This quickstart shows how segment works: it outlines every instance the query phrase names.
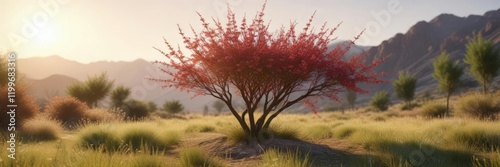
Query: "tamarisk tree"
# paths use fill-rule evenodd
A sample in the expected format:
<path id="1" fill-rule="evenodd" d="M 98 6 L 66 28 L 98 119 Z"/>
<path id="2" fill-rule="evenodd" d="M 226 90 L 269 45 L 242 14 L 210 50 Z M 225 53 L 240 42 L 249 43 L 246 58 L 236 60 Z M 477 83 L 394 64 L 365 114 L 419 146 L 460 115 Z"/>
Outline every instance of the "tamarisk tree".
<path id="1" fill-rule="evenodd" d="M 191 55 L 186 55 L 179 47 L 175 49 L 165 40 L 168 52 L 155 48 L 167 57 L 167 61 L 155 61 L 161 65 L 160 69 L 172 77 L 168 78 L 153 78 L 152 80 L 164 83 L 164 87 L 173 87 L 183 90 L 194 92 L 198 95 L 210 95 L 224 102 L 250 140 L 259 142 L 258 135 L 269 127 L 273 120 L 286 109 L 296 103 L 303 102 L 316 114 L 314 103 L 317 98 L 326 97 L 332 100 L 338 100 L 337 94 L 345 89 L 366 94 L 366 91 L 358 87 L 358 83 L 379 83 L 381 75 L 373 71 L 373 67 L 383 60 L 379 60 L 369 63 L 365 63 L 362 56 L 358 56 L 345 60 L 343 55 L 347 52 L 358 36 L 347 46 L 339 46 L 329 52 L 327 45 L 332 41 L 331 37 L 339 25 L 334 28 L 327 28 L 325 23 L 317 32 L 311 25 L 314 13 L 305 27 L 297 32 L 296 23 L 291 23 L 289 28 L 283 27 L 273 33 L 269 31 L 269 25 L 263 20 L 265 4 L 251 22 L 244 18 L 238 24 L 233 12 L 228 10 L 226 25 L 215 19 L 211 25 L 199 14 L 203 29 L 200 33 L 191 28 L 193 36 L 189 38 L 179 26 L 179 30 L 187 50 L 191 51 Z M 240 111 L 235 108 L 235 103 L 243 102 L 244 110 Z M 257 113 L 258 108 L 261 112 Z"/>

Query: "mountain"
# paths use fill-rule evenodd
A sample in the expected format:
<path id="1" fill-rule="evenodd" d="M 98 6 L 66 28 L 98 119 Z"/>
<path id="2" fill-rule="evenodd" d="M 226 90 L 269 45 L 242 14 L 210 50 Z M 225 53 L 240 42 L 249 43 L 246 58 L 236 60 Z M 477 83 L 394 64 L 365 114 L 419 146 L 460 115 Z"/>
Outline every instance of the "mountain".
<path id="1" fill-rule="evenodd" d="M 387 40 L 383 41 L 380 45 L 373 47 L 368 50 L 368 54 L 367 63 L 383 57 L 390 56 L 387 60 L 376 68 L 376 71 L 380 72 L 384 71 L 388 74 L 383 78 L 388 81 L 387 83 L 368 87 L 372 92 L 380 90 L 385 90 L 392 91 L 392 80 L 397 77 L 399 71 L 403 70 L 411 72 L 418 78 L 417 87 L 417 91 L 434 91 L 437 89 L 436 82 L 432 77 L 433 67 L 432 63 L 441 51 L 445 51 L 450 54 L 453 60 L 463 60 L 467 42 L 477 34 L 481 33 L 485 39 L 491 39 L 495 44 L 498 49 L 500 45 L 500 9 L 496 10 L 490 11 L 481 16 L 477 15 L 472 15 L 465 17 L 460 17 L 450 14 L 442 14 L 429 21 L 420 21 L 414 25 L 404 34 L 400 33 Z M 478 86 L 468 74 L 465 78 L 466 87 L 473 87 Z"/>
<path id="2" fill-rule="evenodd" d="M 160 83 L 147 80 L 147 78 L 164 78 L 168 76 L 160 71 L 156 65 L 141 59 L 130 62 L 112 62 L 102 61 L 85 64 L 65 59 L 58 56 L 49 56 L 47 57 L 37 57 L 22 59 L 18 59 L 18 70 L 25 75 L 26 80 L 31 86 L 32 91 L 38 100 L 42 101 L 52 96 L 59 95 L 65 95 L 66 87 L 72 83 L 85 80 L 90 76 L 98 74 L 102 72 L 106 72 L 109 79 L 114 80 L 114 85 L 122 85 L 131 89 L 131 93 L 130 97 L 136 99 L 146 101 L 154 101 L 159 107 L 167 100 L 180 100 L 188 111 L 201 111 L 205 105 L 210 107 L 215 100 L 207 96 L 198 96 L 192 99 L 193 95 L 171 88 L 162 88 Z"/>

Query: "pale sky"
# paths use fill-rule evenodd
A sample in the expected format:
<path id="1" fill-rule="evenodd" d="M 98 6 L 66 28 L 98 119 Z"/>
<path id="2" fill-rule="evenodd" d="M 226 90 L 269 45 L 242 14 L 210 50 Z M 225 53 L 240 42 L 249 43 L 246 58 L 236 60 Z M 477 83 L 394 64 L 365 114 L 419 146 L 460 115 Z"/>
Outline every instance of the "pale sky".
<path id="1" fill-rule="evenodd" d="M 236 13 L 239 21 L 246 12 L 247 18 L 251 18 L 260 10 L 264 0 L 112 0 L 0 0 L 0 51 L 15 50 L 20 58 L 56 55 L 84 63 L 99 61 L 129 61 L 141 58 L 148 60 L 163 60 L 163 56 L 151 47 L 164 48 L 163 37 L 173 44 L 183 44 L 177 29 L 177 23 L 187 31 L 190 24 L 197 30 L 201 30 L 199 19 L 195 11 L 200 12 L 205 18 L 218 17 L 225 21 L 226 2 Z M 357 44 L 364 45 L 376 45 L 398 33 L 404 33 L 415 23 L 422 20 L 428 21 L 442 13 L 450 13 L 462 17 L 472 14 L 481 15 L 487 11 L 500 9 L 500 0 L 452 0 L 446 1 L 430 0 L 291 0 L 268 0 L 265 20 L 271 20 L 271 29 L 275 30 L 283 24 L 287 27 L 290 21 L 297 21 L 301 28 L 316 10 L 316 15 L 313 24 L 318 27 L 327 21 L 329 27 L 333 27 L 342 21 L 343 23 L 335 35 L 340 39 L 351 39 L 363 29 L 368 28 L 366 32 Z"/>

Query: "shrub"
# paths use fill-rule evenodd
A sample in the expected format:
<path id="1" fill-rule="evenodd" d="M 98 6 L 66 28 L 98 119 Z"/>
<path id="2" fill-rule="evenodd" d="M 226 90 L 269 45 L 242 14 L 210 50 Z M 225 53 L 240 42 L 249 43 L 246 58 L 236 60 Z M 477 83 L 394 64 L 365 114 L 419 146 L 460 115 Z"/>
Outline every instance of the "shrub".
<path id="1" fill-rule="evenodd" d="M 80 132 L 78 136 L 79 144 L 84 147 L 96 150 L 103 149 L 103 151 L 115 151 L 119 149 L 122 143 L 115 133 L 111 130 L 100 127 L 88 127 Z"/>
<path id="2" fill-rule="evenodd" d="M 390 102 L 389 95 L 390 94 L 386 91 L 382 91 L 377 93 L 373 96 L 373 97 L 370 103 L 370 105 L 374 108 L 379 111 L 383 111 L 387 110 Z"/>
<path id="3" fill-rule="evenodd" d="M 297 167 L 311 167 L 313 166 L 311 162 L 309 160 L 309 154 L 303 155 L 301 155 L 299 151 L 295 151 L 295 153 L 290 151 L 282 152 L 279 151 L 274 149 L 268 149 L 270 150 L 266 150 L 264 154 L 262 155 L 263 159 L 263 163 L 261 166 L 276 166 Z"/>
<path id="4" fill-rule="evenodd" d="M 447 113 L 447 106 L 443 104 L 439 103 L 426 103 L 420 110 L 420 115 L 424 116 L 425 117 L 437 118 L 442 117 Z"/>
<path id="5" fill-rule="evenodd" d="M 28 86 L 18 81 L 15 88 L 16 92 L 16 96 L 15 98 L 17 106 L 15 114 L 15 119 L 16 126 L 21 126 L 30 119 L 35 117 L 40 111 L 39 107 L 33 97 L 29 93 Z M 5 108 L 8 104 L 8 85 L 3 85 L 5 86 L 0 86 L 0 105 L 2 109 L 2 115 L 0 118 L 0 127 L 2 127 L 0 131 L 6 131 L 9 123 L 10 123 L 10 114 L 7 114 L 6 110 L 11 108 Z"/>
<path id="6" fill-rule="evenodd" d="M 181 164 L 181 166 L 186 167 L 201 167 L 199 166 L 208 167 L 214 167 L 223 166 L 221 163 L 209 157 L 205 154 L 203 152 L 200 148 L 190 148 L 180 152 Z"/>
<path id="7" fill-rule="evenodd" d="M 133 100 L 128 100 L 123 106 L 123 108 L 122 108 L 125 114 L 126 119 L 133 120 L 137 120 L 142 119 L 149 116 L 149 110 L 148 106 L 144 103 L 140 101 L 131 99 Z"/>
<path id="8" fill-rule="evenodd" d="M 179 136 L 175 133 L 166 136 L 169 138 L 163 138 L 155 133 L 152 129 L 142 128 L 131 128 L 126 130 L 122 138 L 126 146 L 133 151 L 141 150 L 160 151 L 168 149 L 174 145 L 179 143 Z"/>
<path id="9" fill-rule="evenodd" d="M 85 119 L 87 107 L 86 104 L 73 97 L 56 97 L 51 100 L 51 102 L 46 106 L 45 111 L 45 113 L 47 113 L 49 117 L 57 120 L 63 123 L 64 126 L 68 128 L 72 128 L 79 123 Z"/>
<path id="10" fill-rule="evenodd" d="M 459 99 L 457 103 L 458 103 L 457 108 L 458 112 L 463 114 L 481 119 L 495 119 L 495 114 L 497 114 L 500 110 L 500 102 L 499 102 L 494 99 L 496 98 L 491 95 L 485 95 L 477 93 L 473 93 L 475 94 L 469 94 L 464 96 Z"/>
<path id="11" fill-rule="evenodd" d="M 242 129 L 236 126 L 229 126 L 225 131 L 226 134 L 228 139 L 229 140 L 235 143 L 249 142 L 248 141 L 249 135 L 245 133 Z"/>
<path id="12" fill-rule="evenodd" d="M 30 140 L 33 141 L 39 141 L 54 140 L 59 138 L 62 131 L 63 131 L 62 126 L 60 123 L 54 120 L 41 118 L 39 117 L 40 118 L 31 119 L 25 122 L 22 127 L 21 129 L 21 133 L 24 139 Z"/>
<path id="13" fill-rule="evenodd" d="M 169 113 L 172 113 L 173 114 L 181 112 L 181 111 L 185 109 L 184 108 L 182 104 L 177 100 L 173 100 L 175 101 L 166 101 L 163 106 L 163 109 Z"/>

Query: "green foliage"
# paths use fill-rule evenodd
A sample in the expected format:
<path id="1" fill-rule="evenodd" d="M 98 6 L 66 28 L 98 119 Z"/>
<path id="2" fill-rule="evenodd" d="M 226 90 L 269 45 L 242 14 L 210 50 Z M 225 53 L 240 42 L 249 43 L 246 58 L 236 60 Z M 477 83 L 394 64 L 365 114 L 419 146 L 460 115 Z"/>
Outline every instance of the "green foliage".
<path id="1" fill-rule="evenodd" d="M 388 108 L 390 101 L 390 97 L 388 92 L 386 91 L 380 91 L 375 94 L 370 102 L 370 105 L 374 108 L 379 111 L 386 111 Z"/>
<path id="2" fill-rule="evenodd" d="M 64 124 L 65 128 L 75 128 L 75 126 L 79 123 L 80 123 L 86 119 L 86 113 L 87 107 L 84 103 L 73 97 L 56 97 L 51 100 L 51 101 L 46 107 L 44 111 L 49 117 L 59 121 Z"/>
<path id="3" fill-rule="evenodd" d="M 147 103 L 148 109 L 150 112 L 154 112 L 157 111 L 158 107 L 157 109 L 157 104 L 155 102 L 151 101 L 150 101 Z"/>
<path id="4" fill-rule="evenodd" d="M 94 127 L 90 128 L 86 128 L 81 131 L 78 135 L 78 143 L 82 146 L 91 149 L 98 150 L 102 150 L 107 152 L 109 151 L 110 152 L 117 151 L 120 147 L 122 145 L 121 140 L 117 137 L 116 133 L 109 129 L 101 127 Z"/>
<path id="5" fill-rule="evenodd" d="M 281 166 L 286 167 L 311 167 L 314 165 L 310 162 L 309 155 L 310 154 L 301 155 L 301 153 L 297 150 L 293 152 L 289 150 L 285 151 L 281 151 L 273 149 L 268 149 L 270 150 L 266 150 L 262 156 L 263 160 L 263 164 L 261 164 L 261 166 L 270 167 Z"/>
<path id="6" fill-rule="evenodd" d="M 110 92 L 113 85 L 113 81 L 108 80 L 107 76 L 108 75 L 104 72 L 100 74 L 95 76 L 90 77 L 83 83 L 77 82 L 79 83 L 74 83 L 67 88 L 67 94 L 80 100 L 81 101 L 85 102 L 88 106 L 93 108 L 98 106 L 98 102 L 106 97 Z"/>
<path id="7" fill-rule="evenodd" d="M 357 98 L 357 96 L 356 92 L 352 91 L 347 91 L 346 93 L 346 97 L 347 101 L 349 104 L 352 110 L 354 110 L 355 106 L 355 102 Z"/>
<path id="8" fill-rule="evenodd" d="M 417 80 L 417 78 L 412 75 L 412 74 L 408 72 L 404 73 L 405 72 L 399 71 L 399 76 L 393 83 L 394 90 L 397 96 L 398 97 L 403 100 L 407 102 L 409 105 L 414 98 Z"/>
<path id="9" fill-rule="evenodd" d="M 186 167 L 218 167 L 223 166 L 221 163 L 207 156 L 200 148 L 196 147 L 195 148 L 191 148 L 184 150 L 180 152 L 181 164 L 181 166 Z"/>
<path id="10" fill-rule="evenodd" d="M 130 94 L 130 89 L 125 87 L 121 85 L 117 87 L 111 92 L 111 106 L 114 108 L 118 108 L 122 107 L 125 101 L 128 97 Z"/>
<path id="11" fill-rule="evenodd" d="M 149 116 L 149 109 L 148 105 L 142 102 L 137 100 L 132 99 L 125 102 L 122 108 L 125 114 L 125 118 L 131 120 L 138 120 Z"/>
<path id="12" fill-rule="evenodd" d="M 40 118 L 31 119 L 25 122 L 23 126 L 22 127 L 21 133 L 23 137 L 23 139 L 33 141 L 43 141 L 54 140 L 58 139 L 61 135 L 62 130 L 63 132 L 62 126 L 60 123 L 54 120 L 41 118 L 39 117 Z"/>
<path id="13" fill-rule="evenodd" d="M 435 102 L 433 103 L 429 103 L 424 105 L 420 110 L 420 115 L 424 116 L 425 117 L 438 118 L 442 118 L 447 112 L 447 106 L 443 104 Z"/>
<path id="14" fill-rule="evenodd" d="M 223 101 L 218 100 L 213 103 L 213 108 L 219 113 L 223 112 L 222 111 L 226 106 Z"/>
<path id="15" fill-rule="evenodd" d="M 489 40 L 483 39 L 482 35 L 480 34 L 474 38 L 475 39 L 470 40 L 466 47 L 465 62 L 470 66 L 469 71 L 482 86 L 483 88 L 483 93 L 487 93 L 491 84 L 493 80 L 497 75 L 499 71 L 500 67 L 500 52 L 494 48 L 494 44 Z"/>
<path id="16" fill-rule="evenodd" d="M 448 113 L 449 107 L 449 99 L 452 93 L 456 91 L 459 88 L 460 84 L 460 78 L 463 74 L 463 68 L 458 65 L 458 62 L 453 63 L 450 58 L 450 57 L 446 52 L 442 52 L 433 63 L 434 69 L 433 76 L 438 82 L 438 86 L 439 90 L 440 90 L 446 94 L 447 99 L 446 110 Z"/>
<path id="17" fill-rule="evenodd" d="M 131 129 L 127 129 L 123 137 L 124 145 L 125 143 L 128 147 L 128 148 L 134 151 L 146 148 L 154 150 L 164 146 L 162 142 L 160 137 L 156 135 L 154 131 L 149 129 L 143 128 L 129 128 Z"/>
<path id="18" fill-rule="evenodd" d="M 163 106 L 163 110 L 168 111 L 166 112 L 171 113 L 173 114 L 181 112 L 181 111 L 185 109 L 184 108 L 182 104 L 177 100 L 173 100 L 175 101 L 166 101 Z"/>
<path id="19" fill-rule="evenodd" d="M 493 96 L 495 95 L 472 93 L 474 94 L 469 94 L 460 98 L 457 103 L 457 109 L 459 113 L 481 119 L 496 119 L 494 115 L 500 112 L 500 101 L 496 101 L 498 100 Z"/>
<path id="20" fill-rule="evenodd" d="M 466 145 L 472 148 L 477 148 L 481 150 L 489 150 L 493 149 L 500 148 L 500 133 L 477 127 L 473 127 L 469 128 L 466 128 L 458 130 L 451 131 L 449 135 L 451 140 L 454 142 L 460 143 L 461 144 Z"/>

